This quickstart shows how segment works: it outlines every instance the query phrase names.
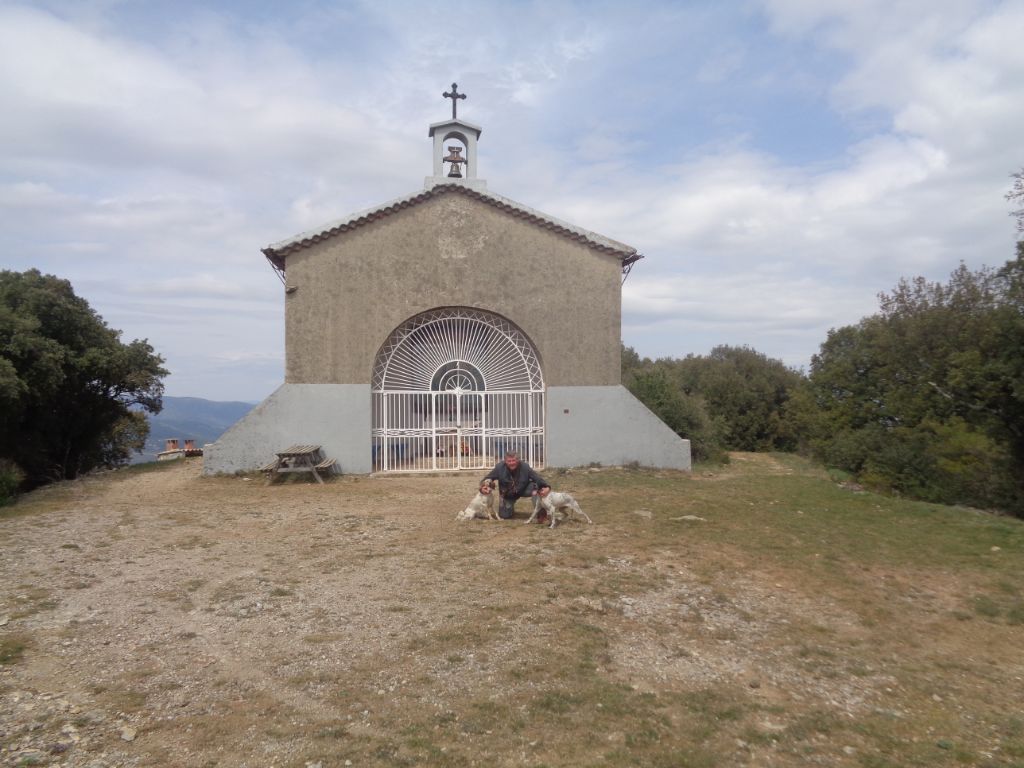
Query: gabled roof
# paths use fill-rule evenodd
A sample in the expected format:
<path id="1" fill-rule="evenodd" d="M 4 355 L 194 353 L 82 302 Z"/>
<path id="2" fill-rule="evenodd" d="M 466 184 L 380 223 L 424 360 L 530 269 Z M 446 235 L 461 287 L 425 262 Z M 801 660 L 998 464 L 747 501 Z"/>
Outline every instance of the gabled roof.
<path id="1" fill-rule="evenodd" d="M 630 266 L 642 257 L 635 248 L 557 219 L 502 196 L 454 183 L 443 183 L 423 191 L 402 197 L 372 208 L 360 211 L 316 229 L 305 232 L 265 247 L 262 251 L 277 271 L 282 274 L 285 270 L 285 257 L 341 233 L 350 231 L 444 194 L 460 194 L 483 202 L 520 219 L 619 258 L 624 272 L 628 274 Z"/>

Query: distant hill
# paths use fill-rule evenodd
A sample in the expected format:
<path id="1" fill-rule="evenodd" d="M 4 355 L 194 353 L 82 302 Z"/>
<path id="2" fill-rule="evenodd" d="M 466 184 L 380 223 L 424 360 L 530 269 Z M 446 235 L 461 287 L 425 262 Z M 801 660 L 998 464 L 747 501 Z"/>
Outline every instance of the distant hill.
<path id="1" fill-rule="evenodd" d="M 164 449 L 166 438 L 176 438 L 180 440 L 194 439 L 198 448 L 207 443 L 213 442 L 225 431 L 253 408 L 255 404 L 243 402 L 223 402 L 191 397 L 174 397 L 164 396 L 163 409 L 158 415 L 149 415 L 150 433 L 143 451 L 136 456 L 134 463 L 154 460 L 157 453 Z"/>

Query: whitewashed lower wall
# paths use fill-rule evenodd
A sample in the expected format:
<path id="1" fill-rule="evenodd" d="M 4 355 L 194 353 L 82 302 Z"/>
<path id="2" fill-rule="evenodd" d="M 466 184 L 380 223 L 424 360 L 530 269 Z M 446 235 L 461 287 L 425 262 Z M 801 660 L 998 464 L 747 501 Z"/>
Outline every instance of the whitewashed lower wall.
<path id="1" fill-rule="evenodd" d="M 615 466 L 638 462 L 641 466 L 687 470 L 691 469 L 690 442 L 678 436 L 623 386 L 582 386 L 578 387 L 549 387 L 547 391 L 548 402 L 547 431 L 547 466 L 583 466 L 593 463 Z"/>
<path id="2" fill-rule="evenodd" d="M 370 385 L 284 384 L 212 444 L 204 447 L 204 474 L 215 474 L 254 470 L 272 461 L 276 452 L 294 444 L 321 444 L 325 456 L 337 459 L 339 471 L 346 474 L 367 474 L 372 472 L 371 395 Z M 593 462 L 612 467 L 636 462 L 643 466 L 687 470 L 691 469 L 690 442 L 679 437 L 622 386 L 593 386 L 585 387 L 551 387 L 547 389 L 546 466 L 584 466 Z"/>
<path id="3" fill-rule="evenodd" d="M 273 460 L 276 452 L 295 444 L 320 444 L 326 457 L 335 458 L 338 463 L 336 470 L 346 474 L 369 474 L 372 470 L 371 425 L 371 397 L 369 385 L 309 384 L 284 384 L 227 431 L 215 442 L 204 447 L 204 474 L 232 473 L 257 469 Z"/>

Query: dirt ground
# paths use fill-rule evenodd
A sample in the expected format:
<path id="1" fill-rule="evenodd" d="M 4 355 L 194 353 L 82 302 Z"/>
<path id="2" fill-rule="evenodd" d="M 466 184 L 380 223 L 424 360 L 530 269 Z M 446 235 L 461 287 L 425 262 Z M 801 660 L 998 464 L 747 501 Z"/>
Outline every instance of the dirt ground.
<path id="1" fill-rule="evenodd" d="M 612 470 L 564 476 L 557 485 L 577 492 L 596 525 L 569 523 L 554 530 L 522 524 L 529 509 L 521 501 L 518 521 L 455 523 L 455 515 L 471 498 L 476 476 L 338 478 L 324 487 L 298 481 L 266 486 L 261 478 L 201 478 L 198 460 L 163 469 L 93 478 L 34 493 L 28 512 L 0 521 L 0 621 L 9 659 L 0 668 L 0 765 L 131 766 L 599 765 L 860 765 L 881 737 L 843 725 L 863 717 L 870 726 L 915 715 L 915 697 L 893 697 L 906 682 L 877 662 L 899 646 L 874 648 L 871 626 L 844 601 L 761 568 L 754 576 L 720 547 L 708 553 L 699 540 L 701 512 L 679 497 L 673 474 L 647 476 L 650 500 L 618 496 Z M 672 511 L 662 524 L 684 532 L 660 547 L 643 528 Z M 972 663 L 967 638 L 942 651 L 942 658 Z M 994 642 L 1011 647 L 1021 632 L 1008 627 Z M 940 708 L 945 691 L 939 687 L 920 707 Z M 684 482 L 711 485 L 721 478 L 697 476 Z M 1020 661 L 1002 682 L 1020 680 Z M 786 471 L 762 461 L 760 472 Z M 780 753 L 777 733 L 792 750 Z"/>

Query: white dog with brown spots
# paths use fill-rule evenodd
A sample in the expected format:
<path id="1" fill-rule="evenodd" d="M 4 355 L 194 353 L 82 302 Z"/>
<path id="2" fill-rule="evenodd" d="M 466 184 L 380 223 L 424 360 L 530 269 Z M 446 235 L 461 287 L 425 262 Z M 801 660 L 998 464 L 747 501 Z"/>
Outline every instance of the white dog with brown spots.
<path id="1" fill-rule="evenodd" d="M 554 528 L 560 519 L 568 520 L 575 516 L 581 516 L 589 525 L 594 523 L 581 508 L 573 496 L 567 493 L 552 491 L 543 496 L 538 495 L 534 497 L 534 511 L 525 524 L 532 523 L 537 517 L 541 509 L 544 509 L 551 521 L 548 528 Z"/>
<path id="2" fill-rule="evenodd" d="M 486 483 L 481 486 L 476 495 L 465 509 L 457 514 L 456 521 L 465 521 L 476 519 L 499 520 L 495 507 L 495 497 L 493 493 L 493 483 Z"/>

